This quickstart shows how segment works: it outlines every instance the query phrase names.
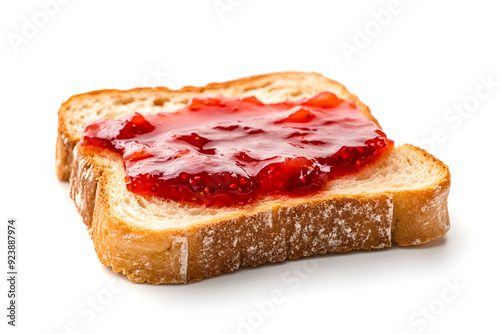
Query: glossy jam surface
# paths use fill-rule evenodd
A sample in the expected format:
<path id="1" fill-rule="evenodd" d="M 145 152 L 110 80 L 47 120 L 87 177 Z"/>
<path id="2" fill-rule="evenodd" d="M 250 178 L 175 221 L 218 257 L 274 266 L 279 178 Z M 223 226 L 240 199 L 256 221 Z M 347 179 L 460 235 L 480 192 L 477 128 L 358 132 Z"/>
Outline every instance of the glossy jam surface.
<path id="1" fill-rule="evenodd" d="M 126 173 L 127 188 L 134 193 L 158 196 L 172 200 L 212 206 L 240 205 L 249 203 L 265 195 L 274 194 L 298 195 L 320 189 L 331 179 L 354 171 L 374 158 L 393 144 L 378 127 L 360 112 L 353 101 L 339 99 L 333 93 L 323 92 L 308 99 L 272 104 L 264 104 L 254 97 L 239 99 L 212 97 L 193 98 L 187 106 L 174 113 L 162 113 L 144 116 L 136 113 L 119 120 L 97 120 L 87 125 L 80 144 L 110 150 L 122 154 Z"/>

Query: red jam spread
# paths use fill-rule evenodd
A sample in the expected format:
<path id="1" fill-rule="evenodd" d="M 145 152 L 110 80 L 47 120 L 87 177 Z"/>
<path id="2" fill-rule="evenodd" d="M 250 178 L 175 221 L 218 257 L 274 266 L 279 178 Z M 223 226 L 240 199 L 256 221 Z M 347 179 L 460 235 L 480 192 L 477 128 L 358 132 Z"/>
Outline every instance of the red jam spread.
<path id="1" fill-rule="evenodd" d="M 144 116 L 138 113 L 116 120 L 101 119 L 88 124 L 84 132 L 81 145 L 111 150 L 122 155 L 126 172 L 126 184 L 129 191 L 144 195 L 154 195 L 177 201 L 214 206 L 240 205 L 249 203 L 265 195 L 279 194 L 298 195 L 320 189 L 331 179 L 354 171 L 394 144 L 377 126 L 360 112 L 353 101 L 340 99 L 332 93 L 322 92 L 310 98 L 265 105 L 253 96 L 240 99 L 220 97 L 193 97 L 187 106 L 173 113 L 161 113 Z"/>

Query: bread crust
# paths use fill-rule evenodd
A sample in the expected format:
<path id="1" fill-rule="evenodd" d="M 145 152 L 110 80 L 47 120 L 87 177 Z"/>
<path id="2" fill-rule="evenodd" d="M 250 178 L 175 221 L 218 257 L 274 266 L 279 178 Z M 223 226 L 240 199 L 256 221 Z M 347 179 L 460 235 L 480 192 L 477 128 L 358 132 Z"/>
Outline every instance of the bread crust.
<path id="1" fill-rule="evenodd" d="M 450 187 L 450 175 L 447 166 L 423 150 L 410 145 L 403 145 L 386 154 L 403 154 L 405 150 L 413 152 L 434 165 L 440 176 L 436 182 L 427 186 L 414 189 L 399 189 L 359 192 L 348 194 L 328 194 L 291 200 L 274 201 L 232 214 L 222 219 L 205 219 L 203 223 L 190 225 L 186 228 L 154 229 L 141 228 L 127 223 L 114 214 L 111 198 L 113 173 L 112 164 L 121 164 L 121 157 L 112 153 L 76 145 L 78 138 L 65 132 L 65 115 L 60 111 L 57 156 L 61 164 L 57 167 L 59 179 L 70 178 L 70 195 L 89 230 L 98 257 L 103 264 L 125 275 L 133 282 L 146 282 L 154 284 L 192 282 L 224 272 L 230 272 L 242 266 L 254 266 L 268 262 L 275 262 L 318 254 L 345 252 L 352 250 L 390 247 L 393 242 L 403 246 L 421 244 L 444 235 L 449 229 L 447 199 Z M 264 75 L 223 83 L 208 84 L 207 87 L 217 88 L 221 86 L 253 82 Z M 123 93 L 114 89 L 87 93 L 70 98 L 66 103 L 78 98 L 86 98 L 94 94 Z M 366 116 L 373 119 L 367 106 L 341 86 L 361 107 Z M 139 88 L 127 92 L 163 90 L 174 92 L 166 88 Z M 202 93 L 206 87 L 189 87 L 181 89 Z M 383 156 L 373 164 L 382 164 L 387 157 Z"/>
<path id="2" fill-rule="evenodd" d="M 71 178 L 71 194 L 84 221 L 89 227 L 89 232 L 94 243 L 96 252 L 101 262 L 126 275 L 133 282 L 147 282 L 155 284 L 192 282 L 224 272 L 232 271 L 242 266 L 254 266 L 268 262 L 276 262 L 319 254 L 345 252 L 357 249 L 377 249 L 391 246 L 391 227 L 393 220 L 393 196 L 387 193 L 371 194 L 360 194 L 348 196 L 337 194 L 312 200 L 286 201 L 235 214 L 221 221 L 211 220 L 185 229 L 153 230 L 132 227 L 114 215 L 110 202 L 111 180 L 112 176 L 108 170 L 96 164 L 94 153 L 78 145 L 75 149 L 75 166 Z"/>

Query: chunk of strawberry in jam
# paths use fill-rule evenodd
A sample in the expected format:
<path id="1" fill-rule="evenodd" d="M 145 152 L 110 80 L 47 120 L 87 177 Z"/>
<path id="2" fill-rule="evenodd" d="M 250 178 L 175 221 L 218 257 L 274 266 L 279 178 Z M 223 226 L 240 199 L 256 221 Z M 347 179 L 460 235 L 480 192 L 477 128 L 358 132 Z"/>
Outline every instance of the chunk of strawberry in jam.
<path id="1" fill-rule="evenodd" d="M 283 195 L 292 196 L 319 190 L 331 179 L 353 172 L 380 155 L 393 144 L 379 128 L 359 111 L 353 101 L 345 101 L 328 92 L 323 92 L 307 99 L 270 104 L 265 104 L 253 96 L 237 99 L 221 97 L 194 97 L 187 106 L 174 113 L 165 113 L 143 116 L 137 113 L 119 120 L 97 120 L 87 125 L 80 144 L 110 150 L 122 154 L 126 173 L 126 184 L 128 189 L 136 194 L 157 196 L 176 201 L 209 206 L 241 205 L 253 202 L 267 195 Z"/>
<path id="2" fill-rule="evenodd" d="M 188 135 L 184 135 L 176 137 L 176 139 L 180 141 L 184 141 L 193 146 L 198 148 L 200 153 L 207 154 L 211 154 L 211 155 L 215 154 L 215 149 L 204 149 L 204 145 L 205 145 L 210 142 L 207 138 L 202 137 L 196 133 L 192 133 Z"/>
<path id="3" fill-rule="evenodd" d="M 140 114 L 137 112 L 123 119 L 117 120 L 110 120 L 102 119 L 89 123 L 86 127 L 82 139 L 82 145 L 95 146 L 112 150 L 117 152 L 124 148 L 112 143 L 118 139 L 131 139 L 138 135 L 149 133 L 156 128 Z"/>
<path id="4" fill-rule="evenodd" d="M 211 206 L 227 206 L 236 203 L 246 203 L 255 197 L 255 186 L 252 181 L 242 176 L 239 176 L 228 173 L 211 173 L 203 172 L 198 174 L 183 173 L 177 177 L 168 181 L 162 180 L 161 176 L 140 175 L 127 179 L 127 187 L 129 190 L 139 194 L 146 195 L 154 193 L 168 194 L 168 198 L 174 198 L 179 201 L 189 202 Z"/>
<path id="5" fill-rule="evenodd" d="M 296 111 L 295 111 L 290 115 L 284 119 L 279 121 L 276 122 L 278 123 L 282 123 L 286 122 L 293 123 L 306 123 L 312 120 L 315 116 L 310 110 L 301 107 Z"/>
<path id="6" fill-rule="evenodd" d="M 287 158 L 281 163 L 277 163 L 266 166 L 259 172 L 256 178 L 260 187 L 260 191 L 264 193 L 283 192 L 289 193 L 295 191 L 309 189 L 309 190 L 318 189 L 322 186 L 325 180 L 321 176 L 319 166 L 311 160 L 304 158 Z"/>

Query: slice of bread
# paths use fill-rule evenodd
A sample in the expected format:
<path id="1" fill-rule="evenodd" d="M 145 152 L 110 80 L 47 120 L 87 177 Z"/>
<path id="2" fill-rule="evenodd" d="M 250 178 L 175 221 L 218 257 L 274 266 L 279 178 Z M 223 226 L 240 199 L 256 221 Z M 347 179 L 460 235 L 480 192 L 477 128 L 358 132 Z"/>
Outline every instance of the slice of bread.
<path id="1" fill-rule="evenodd" d="M 136 195 L 126 189 L 124 180 L 125 174 L 121 156 L 115 153 L 77 145 L 86 123 L 97 118 L 119 118 L 136 111 L 145 114 L 176 110 L 185 105 L 191 97 L 197 95 L 241 97 L 253 95 L 265 103 L 304 98 L 322 91 L 331 91 L 341 98 L 354 100 L 364 114 L 378 125 L 367 106 L 338 83 L 315 73 L 284 72 L 251 77 L 223 83 L 215 83 L 202 87 L 186 87 L 176 92 L 163 87 L 134 89 L 127 91 L 111 90 L 97 91 L 71 97 L 60 109 L 56 156 L 58 177 L 62 180 L 70 179 L 71 195 L 90 232 L 98 256 L 102 263 L 126 275 L 132 282 L 167 283 L 186 283 L 246 266 L 330 252 L 344 252 L 356 249 L 369 249 L 389 247 L 393 241 L 402 246 L 421 244 L 444 235 L 449 229 L 447 199 L 450 187 L 450 175 L 447 166 L 423 150 L 410 145 L 397 146 L 356 173 L 330 181 L 320 192 L 301 197 L 273 196 L 243 207 L 210 208 L 180 203 L 151 196 Z"/>

